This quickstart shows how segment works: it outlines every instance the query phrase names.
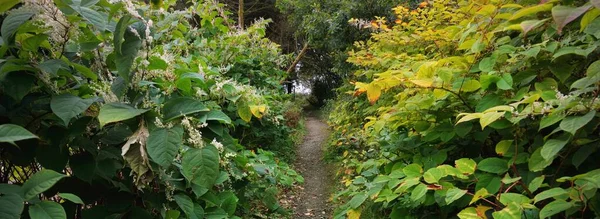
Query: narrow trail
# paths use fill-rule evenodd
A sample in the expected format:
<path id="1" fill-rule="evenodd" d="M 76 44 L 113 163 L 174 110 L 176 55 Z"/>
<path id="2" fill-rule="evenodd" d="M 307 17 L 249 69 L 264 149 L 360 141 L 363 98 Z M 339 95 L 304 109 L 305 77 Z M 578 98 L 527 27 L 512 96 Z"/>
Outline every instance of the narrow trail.
<path id="1" fill-rule="evenodd" d="M 303 186 L 304 188 L 298 195 L 297 199 L 295 200 L 296 204 L 294 218 L 298 219 L 329 218 L 331 211 L 328 201 L 330 192 L 331 178 L 330 169 L 322 159 L 323 151 L 323 147 L 328 136 L 329 132 L 325 123 L 321 121 L 315 116 L 309 115 L 306 119 L 306 127 L 308 131 L 303 143 L 297 149 L 297 157 L 295 166 L 303 176 L 305 181 Z"/>

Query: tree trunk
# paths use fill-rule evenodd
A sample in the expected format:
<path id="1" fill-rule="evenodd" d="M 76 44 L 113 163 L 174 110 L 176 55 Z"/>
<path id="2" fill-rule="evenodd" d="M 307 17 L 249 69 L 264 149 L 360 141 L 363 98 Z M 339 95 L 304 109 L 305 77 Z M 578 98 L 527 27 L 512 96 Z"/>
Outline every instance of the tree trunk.
<path id="1" fill-rule="evenodd" d="M 299 62 L 306 52 L 308 48 L 309 44 L 310 43 L 306 42 L 303 48 L 291 65 L 289 67 L 287 70 L 288 75 L 289 74 L 292 73 L 295 69 L 296 66 Z"/>
<path id="2" fill-rule="evenodd" d="M 238 13 L 238 23 L 240 27 L 240 29 L 244 30 L 244 0 L 239 0 Z"/>

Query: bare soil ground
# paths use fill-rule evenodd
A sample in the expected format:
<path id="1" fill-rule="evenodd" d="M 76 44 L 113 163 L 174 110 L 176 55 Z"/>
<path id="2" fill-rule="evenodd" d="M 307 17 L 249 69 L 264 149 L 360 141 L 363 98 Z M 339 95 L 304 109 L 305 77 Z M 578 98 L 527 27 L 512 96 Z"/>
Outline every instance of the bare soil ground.
<path id="1" fill-rule="evenodd" d="M 299 219 L 330 218 L 332 210 L 328 202 L 330 194 L 332 176 L 328 165 L 322 160 L 323 156 L 323 147 L 329 134 L 326 124 L 313 115 L 309 115 L 306 119 L 306 127 L 308 132 L 305 137 L 304 142 L 297 149 L 297 158 L 295 164 L 296 169 L 301 173 L 304 178 L 305 182 L 296 196 L 294 202 L 294 218 Z"/>

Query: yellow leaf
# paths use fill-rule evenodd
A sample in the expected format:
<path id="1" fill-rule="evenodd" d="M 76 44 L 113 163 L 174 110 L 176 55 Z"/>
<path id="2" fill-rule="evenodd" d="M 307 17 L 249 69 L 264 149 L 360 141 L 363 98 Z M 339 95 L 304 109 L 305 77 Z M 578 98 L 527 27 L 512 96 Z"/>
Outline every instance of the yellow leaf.
<path id="1" fill-rule="evenodd" d="M 486 188 L 481 188 L 483 189 L 478 190 L 474 195 L 472 199 L 469 204 L 470 205 L 476 202 L 482 198 L 484 198 L 490 196 L 490 195 Z"/>
<path id="2" fill-rule="evenodd" d="M 370 103 L 373 104 L 378 100 L 381 94 L 381 88 L 376 84 L 370 84 L 366 86 L 367 96 Z"/>
<path id="3" fill-rule="evenodd" d="M 482 126 L 482 130 L 487 126 L 492 123 L 501 118 L 505 113 L 506 112 L 491 112 L 489 113 L 485 113 L 480 119 L 480 125 Z"/>
<path id="4" fill-rule="evenodd" d="M 433 83 L 433 80 L 429 79 L 414 79 L 416 80 L 411 80 L 409 81 L 416 85 L 422 87 L 431 87 Z"/>
<path id="5" fill-rule="evenodd" d="M 252 114 L 253 115 L 257 118 L 262 118 L 266 110 L 266 106 L 264 105 L 250 105 L 249 107 Z"/>
<path id="6" fill-rule="evenodd" d="M 510 20 L 515 20 L 525 16 L 537 14 L 537 13 L 545 11 L 549 11 L 552 9 L 553 5 L 551 4 L 545 3 L 547 4 L 539 4 L 531 7 L 523 8 L 515 13 L 514 14 L 511 18 Z"/>
<path id="7" fill-rule="evenodd" d="M 483 115 L 483 113 L 462 113 L 458 115 L 460 116 L 459 117 L 463 116 L 463 117 L 459 119 L 459 121 L 455 124 L 457 124 L 468 121 L 481 118 Z"/>
<path id="8" fill-rule="evenodd" d="M 477 215 L 477 211 L 476 208 L 472 207 L 469 207 L 464 209 L 460 212 L 459 212 L 457 216 L 461 219 L 481 219 L 481 217 Z"/>
<path id="9" fill-rule="evenodd" d="M 487 206 L 482 205 L 478 205 L 480 206 L 477 206 L 476 210 L 477 214 L 480 218 L 487 219 L 486 213 L 484 213 L 492 208 Z"/>
<path id="10" fill-rule="evenodd" d="M 352 209 L 347 212 L 347 218 L 350 219 L 360 219 L 361 212 L 360 209 Z"/>
<path id="11" fill-rule="evenodd" d="M 484 111 L 484 113 L 493 112 L 504 111 L 504 112 L 508 111 L 512 111 L 513 108 L 510 106 L 504 105 L 500 105 L 502 106 L 496 106 L 488 109 Z"/>
<path id="12" fill-rule="evenodd" d="M 249 106 L 245 104 L 237 104 L 238 112 L 238 116 L 239 114 L 240 118 L 246 122 L 250 122 L 251 118 L 252 118 L 252 114 Z"/>

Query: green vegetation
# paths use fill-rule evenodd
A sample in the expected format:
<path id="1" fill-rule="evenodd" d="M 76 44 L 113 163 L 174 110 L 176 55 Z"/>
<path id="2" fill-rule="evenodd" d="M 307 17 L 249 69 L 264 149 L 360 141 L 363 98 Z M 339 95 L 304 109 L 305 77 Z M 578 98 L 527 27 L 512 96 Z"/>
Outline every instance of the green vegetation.
<path id="1" fill-rule="evenodd" d="M 281 53 L 278 45 L 265 38 L 265 31 L 268 21 L 258 19 L 243 30 L 233 25 L 222 5 L 212 1 L 195 1 L 184 6 L 172 1 L 154 1 L 148 5 L 142 1 L 70 0 L 1 1 L 0 83 L 0 218 L 193 218 L 286 217 L 290 212 L 279 205 L 279 188 L 288 188 L 304 180 L 283 161 L 292 161 L 293 153 L 278 158 L 267 148 L 279 153 L 292 148 L 300 140 L 289 136 L 302 132 L 300 106 L 291 102 L 291 96 L 284 94 L 279 84 L 288 75 L 282 69 L 290 63 L 290 57 Z"/>
<path id="2" fill-rule="evenodd" d="M 295 147 L 305 136 L 302 107 L 308 102 L 325 107 L 332 130 L 325 157 L 337 164 L 337 192 L 331 196 L 336 209 L 332 218 L 460 218 L 464 219 L 511 218 L 600 218 L 600 209 L 600 143 L 600 48 L 600 0 L 533 1 L 529 0 L 437 0 L 433 1 L 351 0 L 334 1 L 300 0 L 261 1 L 257 0 L 190 1 L 180 0 L 0 0 L 0 218 L 291 218 L 288 200 L 280 205 L 281 193 L 295 189 L 304 179 L 289 164 L 295 160 Z M 286 93 L 285 85 L 294 80 L 309 81 L 312 92 L 310 97 Z"/>
<path id="3" fill-rule="evenodd" d="M 339 90 L 341 94 L 333 104 L 329 122 L 334 129 L 328 155 L 340 164 L 338 174 L 341 190 L 333 197 L 339 204 L 334 218 L 382 218 L 592 218 L 600 216 L 600 166 L 596 159 L 600 154 L 598 140 L 600 63 L 598 59 L 600 8 L 598 1 L 544 1 L 532 4 L 509 1 L 461 1 L 442 0 L 421 3 L 417 6 L 402 5 L 393 9 L 395 16 L 394 24 L 384 18 L 373 21 L 351 20 L 358 28 L 369 28 L 374 32 L 369 41 L 357 42 L 348 60 L 359 68 Z"/>

